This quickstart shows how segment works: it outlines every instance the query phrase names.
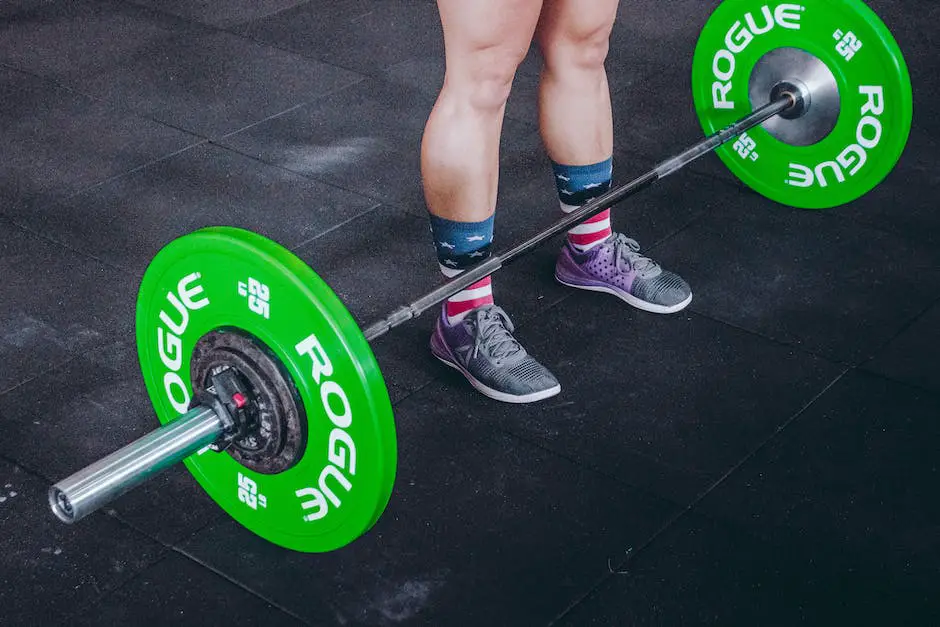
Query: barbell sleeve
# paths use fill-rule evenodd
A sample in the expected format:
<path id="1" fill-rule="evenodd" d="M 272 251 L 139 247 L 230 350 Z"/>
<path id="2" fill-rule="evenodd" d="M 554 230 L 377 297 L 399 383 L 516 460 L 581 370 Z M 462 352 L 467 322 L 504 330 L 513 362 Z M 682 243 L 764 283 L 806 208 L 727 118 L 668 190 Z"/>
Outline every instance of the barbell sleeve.
<path id="1" fill-rule="evenodd" d="M 68 524 L 77 521 L 199 450 L 215 442 L 226 430 L 225 422 L 214 409 L 206 406 L 199 406 L 52 486 L 48 494 L 50 506 L 57 517 Z"/>

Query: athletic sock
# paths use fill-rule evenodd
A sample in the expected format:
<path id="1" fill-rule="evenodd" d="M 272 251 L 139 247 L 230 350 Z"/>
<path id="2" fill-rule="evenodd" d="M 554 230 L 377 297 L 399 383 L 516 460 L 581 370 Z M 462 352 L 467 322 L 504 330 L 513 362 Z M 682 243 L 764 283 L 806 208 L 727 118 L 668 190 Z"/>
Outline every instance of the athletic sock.
<path id="1" fill-rule="evenodd" d="M 490 257 L 493 237 L 493 216 L 481 222 L 456 222 L 429 214 L 432 234 L 438 258 L 440 270 L 445 277 L 453 278 Z M 464 319 L 469 312 L 482 306 L 494 304 L 490 277 L 487 277 L 451 297 L 445 303 L 445 312 L 448 323 L 452 325 Z"/>
<path id="2" fill-rule="evenodd" d="M 552 163 L 562 212 L 571 213 L 591 200 L 610 190 L 612 174 L 612 157 L 597 164 L 581 166 L 574 166 Z M 579 251 L 586 251 L 601 243 L 612 234 L 609 208 L 568 231 L 568 242 Z"/>

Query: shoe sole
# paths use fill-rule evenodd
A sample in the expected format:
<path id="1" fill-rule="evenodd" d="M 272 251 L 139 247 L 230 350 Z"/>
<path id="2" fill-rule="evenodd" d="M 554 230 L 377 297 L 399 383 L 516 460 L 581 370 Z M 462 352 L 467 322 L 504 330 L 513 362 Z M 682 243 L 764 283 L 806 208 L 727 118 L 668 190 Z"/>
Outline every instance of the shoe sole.
<path id="1" fill-rule="evenodd" d="M 545 390 L 525 395 L 513 395 L 493 389 L 477 379 L 468 371 L 453 359 L 451 355 L 439 355 L 432 341 L 431 348 L 432 355 L 444 364 L 460 372 L 477 391 L 491 399 L 502 402 L 516 404 L 528 404 L 549 398 L 560 393 L 561 389 L 561 384 Z"/>
<path id="2" fill-rule="evenodd" d="M 687 299 L 673 306 L 668 306 L 658 305 L 641 300 L 627 293 L 611 288 L 603 286 L 595 286 L 579 284 L 570 282 L 564 280 L 556 274 L 555 277 L 558 282 L 566 286 L 578 289 L 589 291 L 600 292 L 614 295 L 635 308 L 652 313 L 665 314 L 669 314 L 676 313 L 686 308 L 692 301 L 692 294 L 689 295 Z"/>

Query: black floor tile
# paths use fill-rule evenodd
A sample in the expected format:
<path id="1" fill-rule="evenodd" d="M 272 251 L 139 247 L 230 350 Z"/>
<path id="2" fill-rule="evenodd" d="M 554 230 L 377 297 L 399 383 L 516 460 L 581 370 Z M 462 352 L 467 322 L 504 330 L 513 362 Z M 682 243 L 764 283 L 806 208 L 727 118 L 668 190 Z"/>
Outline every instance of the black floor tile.
<path id="1" fill-rule="evenodd" d="M 354 84 L 362 78 L 357 74 L 272 47 L 247 41 L 242 37 L 223 32 L 201 32 L 162 38 L 115 62 L 111 67 L 82 79 L 81 88 L 101 98 L 124 103 L 138 113 L 208 137 L 220 137 Z"/>
<path id="2" fill-rule="evenodd" d="M 256 539 L 229 520 L 198 535 L 183 549 L 302 617 L 315 622 L 325 608 L 335 617 L 330 624 L 543 625 L 597 582 L 628 547 L 642 541 L 674 511 L 674 507 L 626 488 L 545 451 L 479 426 L 487 420 L 484 407 L 465 405 L 463 396 L 434 385 L 396 406 L 400 464 L 391 504 L 372 531 L 342 550 L 322 555 L 292 554 Z"/>
<path id="3" fill-rule="evenodd" d="M 27 12 L 35 9 L 41 5 L 53 2 L 55 0 L 10 0 L 0 5 L 0 18 L 9 19 L 19 13 Z"/>
<path id="4" fill-rule="evenodd" d="M 691 313 L 663 317 L 636 311 L 610 296 L 583 292 L 566 299 L 521 333 L 528 349 L 553 371 L 563 386 L 559 397 L 521 408 L 495 406 L 490 410 L 492 424 L 616 477 L 629 484 L 685 504 L 762 443 L 838 376 L 840 369 L 825 361 Z M 456 391 L 466 388 L 456 375 L 447 381 Z"/>
<path id="5" fill-rule="evenodd" d="M 399 201 L 406 205 L 423 206 L 419 161 L 421 139 L 432 101 L 411 88 L 380 80 L 368 79 L 357 85 L 223 139 L 223 144 L 283 168 L 386 202 Z"/>
<path id="6" fill-rule="evenodd" d="M 647 78 L 634 89 L 629 89 L 613 94 L 615 148 L 620 151 L 635 155 L 646 164 L 643 171 L 651 169 L 657 164 L 684 151 L 702 139 L 704 134 L 694 107 L 692 96 L 689 70 L 680 64 L 665 69 Z M 729 181 L 737 181 L 715 154 L 709 154 L 686 166 L 687 170 L 704 173 Z M 691 68 L 691 58 L 687 62 Z"/>
<path id="7" fill-rule="evenodd" d="M 32 10 L 17 13 L 13 18 L 0 22 L 0 63 L 31 72 L 43 77 L 53 79 L 80 90 L 82 86 L 82 79 L 106 69 L 122 59 L 140 54 L 151 44 L 165 39 L 173 33 L 190 32 L 194 30 L 193 25 L 171 16 L 144 9 L 119 0 L 74 0 L 70 2 L 33 3 Z"/>
<path id="8" fill-rule="evenodd" d="M 936 304 L 893 340 L 870 361 L 863 365 L 865 369 L 882 374 L 891 378 L 940 392 L 940 370 L 937 366 L 937 356 L 940 351 L 940 304 Z"/>
<path id="9" fill-rule="evenodd" d="M 300 626 L 304 623 L 193 561 L 177 553 L 169 553 L 166 557 L 71 621 L 77 627 L 86 627 L 125 624 L 165 625 L 202 627 L 208 624 L 224 624 L 232 627 L 266 625 Z"/>
<path id="10" fill-rule="evenodd" d="M 934 456 L 940 434 L 936 419 L 940 405 L 940 397 L 863 374 L 851 374 L 839 382 L 775 439 L 707 497 L 687 516 L 623 566 L 623 575 L 613 577 L 560 623 L 564 625 L 658 624 L 737 625 L 851 624 L 856 625 L 928 625 L 940 620 L 940 605 L 935 594 L 940 548 L 935 532 L 940 516 L 934 495 L 938 476 Z"/>
<path id="11" fill-rule="evenodd" d="M 759 539 L 740 527 L 697 516 L 687 516 L 626 564 L 597 590 L 554 625 L 570 627 L 623 625 L 770 626 L 814 625 L 915 626 L 933 624 L 940 618 L 940 605 L 934 592 L 936 579 L 923 572 L 898 572 L 863 554 L 810 537 L 793 534 L 769 540 Z"/>
<path id="12" fill-rule="evenodd" d="M 101 345 L 52 372 L 25 384 L 3 396 L 1 454 L 40 474 L 52 485 L 160 426 L 141 379 L 135 346 L 131 343 Z M 192 477 L 181 466 L 133 491 L 105 508 L 145 533 L 166 543 L 179 542 L 221 515 L 221 510 L 206 496 Z M 110 517 L 99 513 L 76 523 L 76 527 L 91 532 Z"/>
<path id="13" fill-rule="evenodd" d="M 22 212 L 16 218 L 50 237 L 141 276 L 148 263 L 161 247 L 173 239 L 205 226 L 226 225 L 243 227 L 270 237 L 288 247 L 294 247 L 369 210 L 375 205 L 373 201 L 305 178 L 216 146 L 203 144 L 54 205 Z M 121 298 L 135 298 L 137 288 L 133 292 Z"/>
<path id="14" fill-rule="evenodd" d="M 58 198 L 66 197 L 107 179 L 179 150 L 198 141 L 195 137 L 160 124 L 133 116 L 122 109 L 105 104 L 23 73 L 0 67 L 0 132 L 4 139 L 4 158 L 0 166 L 0 215 L 31 214 L 37 205 L 44 206 Z"/>
<path id="15" fill-rule="evenodd" d="M 133 334 L 136 286 L 132 277 L 98 262 L 53 245 L 0 219 L 0 353 L 0 394 L 84 352 L 113 341 L 119 336 Z"/>
<path id="16" fill-rule="evenodd" d="M 936 199 L 940 193 L 940 177 L 934 164 L 940 149 L 916 146 L 912 143 L 899 165 L 871 192 L 859 199 L 846 205 L 828 210 L 833 215 L 901 235 L 906 238 L 937 247 L 940 243 L 940 229 L 936 229 L 937 213 Z"/>
<path id="17" fill-rule="evenodd" d="M 198 22 L 222 28 L 229 28 L 253 20 L 262 18 L 307 2 L 308 0 L 228 0 L 224 3 L 214 2 L 210 0 L 130 0 L 134 4 L 169 13 Z"/>
<path id="18" fill-rule="evenodd" d="M 691 307 L 697 312 L 840 361 L 859 363 L 892 338 L 940 295 L 940 251 L 931 246 L 820 213 L 789 210 L 751 194 L 724 194 L 724 206 L 667 242 L 658 253 L 674 258 L 697 293 Z M 903 207 L 912 190 L 894 201 Z"/>
<path id="19" fill-rule="evenodd" d="M 58 521 L 49 510 L 46 497 L 47 485 L 18 467 L 0 459 L 0 529 L 3 535 L 3 549 L 0 553 L 0 624 L 30 627 L 68 623 L 68 617 L 130 579 L 159 558 L 164 551 L 163 547 L 110 518 L 100 515 L 91 524 L 70 526 Z M 7 432 L 5 407 L 0 413 L 0 422 Z"/>
<path id="20" fill-rule="evenodd" d="M 64 85 L 129 108 L 142 115 L 209 137 L 232 132 L 361 80 L 358 74 L 275 48 L 255 43 L 233 34 L 212 30 L 172 16 L 124 2 L 88 1 L 48 5 L 7 22 L 0 47 L 0 62 L 58 80 Z"/>
<path id="21" fill-rule="evenodd" d="M 754 534 L 773 539 L 777 535 L 791 533 L 859 555 L 892 571 L 904 572 L 922 567 L 932 572 L 934 584 L 940 576 L 940 540 L 935 532 L 940 525 L 940 505 L 935 497 L 940 474 L 935 454 L 940 444 L 940 396 L 865 373 L 851 373 L 835 385 L 777 438 L 768 448 L 760 452 L 699 505 L 699 511 L 749 527 Z"/>
<path id="22" fill-rule="evenodd" d="M 443 34 L 438 13 L 434 3 L 405 0 L 343 0 L 330 3 L 308 2 L 266 18 L 254 21 L 239 30 L 254 39 L 301 54 L 306 57 L 373 76 L 379 75 L 384 69 L 413 57 L 443 57 Z"/>
<path id="23" fill-rule="evenodd" d="M 930 137 L 935 150 L 940 139 L 940 122 L 937 117 L 940 106 L 937 101 L 938 91 L 936 77 L 940 68 L 940 60 L 935 53 L 939 41 L 935 30 L 924 28 L 924 24 L 935 23 L 940 17 L 940 5 L 930 2 L 909 2 L 902 0 L 871 0 L 867 2 L 883 20 L 899 44 L 911 76 L 914 95 L 914 132 L 913 143 L 919 143 Z M 935 159 L 925 154 L 922 164 L 927 167 L 932 167 Z"/>

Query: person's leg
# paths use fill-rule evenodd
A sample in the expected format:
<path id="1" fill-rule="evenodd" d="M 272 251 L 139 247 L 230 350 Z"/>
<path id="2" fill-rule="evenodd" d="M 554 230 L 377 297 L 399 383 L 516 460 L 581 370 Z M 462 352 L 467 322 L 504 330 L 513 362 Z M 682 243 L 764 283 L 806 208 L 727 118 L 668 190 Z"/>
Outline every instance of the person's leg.
<path id="1" fill-rule="evenodd" d="M 540 12 L 543 0 L 437 0 L 445 37 L 446 72 L 442 89 L 429 118 L 422 143 L 421 164 L 427 206 L 431 215 L 431 228 L 442 274 L 451 278 L 489 257 L 498 182 L 499 146 L 505 107 L 516 70 L 528 51 Z M 512 336 L 512 326 L 506 313 L 494 305 L 489 277 L 456 294 L 445 303 L 431 339 L 431 349 L 441 361 L 461 371 L 478 390 L 495 399 L 512 402 L 529 402 L 555 395 L 561 389 L 554 377 L 531 357 Z"/>
<path id="2" fill-rule="evenodd" d="M 609 37 L 615 21 L 619 0 L 545 0 L 536 36 L 545 60 L 539 94 L 541 132 L 546 149 L 552 161 L 562 210 L 570 212 L 610 189 L 612 172 L 613 134 L 611 99 L 604 63 L 609 49 Z M 638 308 L 659 313 L 671 313 L 681 310 L 691 302 L 691 291 L 684 281 L 641 254 L 635 241 L 612 232 L 609 209 L 571 229 L 556 268 L 556 277 L 564 284 L 579 288 L 612 293 Z"/>
<path id="3" fill-rule="evenodd" d="M 539 16 L 542 0 L 437 0 L 444 33 L 446 67 L 443 87 L 429 117 L 422 142 L 421 165 L 426 202 L 431 216 L 432 231 L 442 272 L 448 277 L 456 276 L 467 267 L 486 258 L 493 238 L 493 219 L 498 181 L 499 145 L 506 102 L 516 70 L 528 50 Z M 446 305 L 450 323 L 456 322 L 474 308 L 493 303 L 490 280 L 484 280 L 450 299 Z"/>

